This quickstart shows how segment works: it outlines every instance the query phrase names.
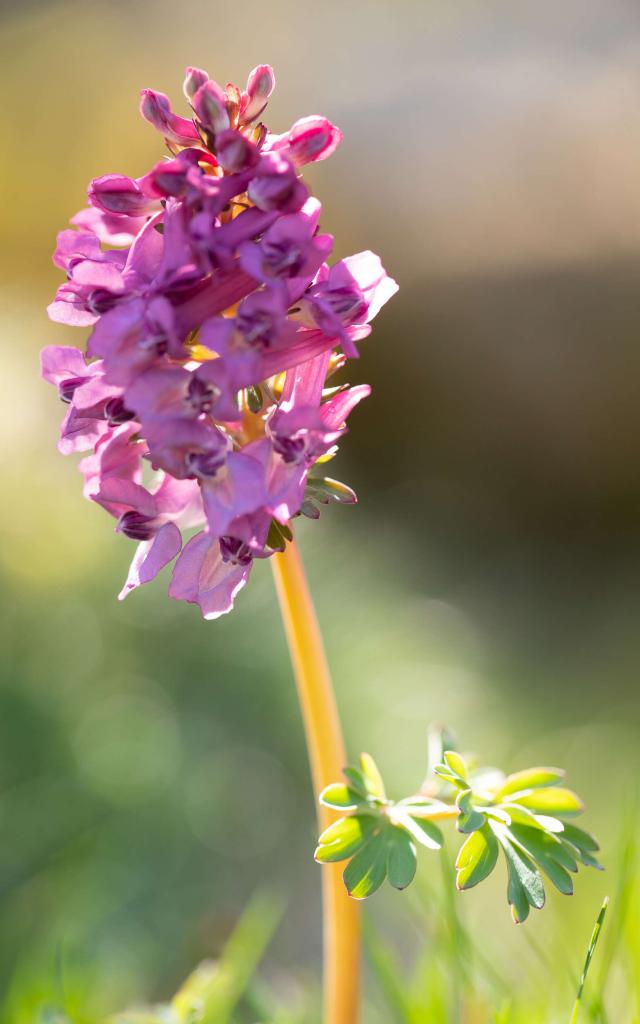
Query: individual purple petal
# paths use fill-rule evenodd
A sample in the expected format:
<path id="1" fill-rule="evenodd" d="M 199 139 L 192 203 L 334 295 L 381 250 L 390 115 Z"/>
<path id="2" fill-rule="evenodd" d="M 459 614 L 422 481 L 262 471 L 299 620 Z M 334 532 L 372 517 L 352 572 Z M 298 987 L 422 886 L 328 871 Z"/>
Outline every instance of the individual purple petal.
<path id="1" fill-rule="evenodd" d="M 158 511 L 154 497 L 146 488 L 128 478 L 113 475 L 101 477 L 99 485 L 90 496 L 113 514 L 121 517 L 134 515 L 140 520 L 146 521 L 151 526 L 143 532 L 145 538 L 153 535 L 157 528 L 156 520 Z M 118 529 L 133 539 L 141 539 L 142 535 L 126 528 L 125 523 L 119 523 Z"/>
<path id="2" fill-rule="evenodd" d="M 151 285 L 160 268 L 164 251 L 163 236 L 155 229 L 162 219 L 162 214 L 158 214 L 146 221 L 130 248 L 122 272 L 123 285 L 129 292 L 142 292 Z"/>
<path id="3" fill-rule="evenodd" d="M 157 212 L 161 208 L 159 199 L 150 197 L 144 194 L 139 182 L 124 175 L 110 174 L 93 179 L 88 190 L 88 196 L 90 204 L 107 213 L 138 217 Z"/>
<path id="4" fill-rule="evenodd" d="M 371 394 L 371 388 L 367 385 L 359 385 L 338 393 L 330 398 L 320 406 L 319 414 L 323 423 L 328 430 L 337 430 L 343 425 L 351 412 L 359 402 Z"/>
<path id="5" fill-rule="evenodd" d="M 238 565 L 223 560 L 218 539 L 205 532 L 201 532 L 193 537 L 182 550 L 174 568 L 168 594 L 173 598 L 198 604 L 205 619 L 214 619 L 230 611 L 233 606 L 235 596 L 247 581 L 252 564 Z"/>
<path id="6" fill-rule="evenodd" d="M 337 285 L 350 279 L 355 281 L 363 294 L 368 307 L 366 317 L 367 323 L 376 316 L 382 306 L 398 291 L 399 287 L 396 281 L 388 275 L 382 264 L 378 255 L 370 251 L 365 251 L 344 259 L 332 269 L 332 277 Z"/>
<path id="7" fill-rule="evenodd" d="M 117 246 L 125 246 L 130 245 L 146 221 L 146 217 L 129 217 L 124 215 L 108 214 L 94 207 L 90 206 L 80 211 L 71 218 L 71 223 L 78 227 L 94 232 L 102 243 Z"/>
<path id="8" fill-rule="evenodd" d="M 182 416 L 194 418 L 207 410 L 202 398 L 196 395 L 192 401 L 188 388 L 194 375 L 182 367 L 163 362 L 138 374 L 125 390 L 125 403 L 137 416 L 144 423 L 168 417 L 175 418 Z"/>
<path id="9" fill-rule="evenodd" d="M 151 462 L 154 468 L 160 468 L 178 479 L 199 479 L 204 480 L 216 475 L 225 464 L 229 443 L 225 435 L 216 427 L 202 420 L 175 418 L 177 419 L 157 419 L 146 423 L 146 436 L 149 446 Z"/>
<path id="10" fill-rule="evenodd" d="M 122 590 L 118 596 L 118 600 L 122 600 L 134 589 L 154 579 L 157 575 L 181 550 L 182 542 L 180 531 L 174 523 L 168 522 L 162 526 L 152 540 L 140 542 L 129 570 L 127 579 Z"/>
<path id="11" fill-rule="evenodd" d="M 86 289 L 69 282 L 61 286 L 57 291 L 55 300 L 47 306 L 47 314 L 52 321 L 70 326 L 89 326 L 96 323 L 99 315 L 87 309 L 86 300 Z"/>
<path id="12" fill-rule="evenodd" d="M 109 432 L 110 426 L 106 420 L 97 418 L 78 411 L 75 407 L 71 406 L 62 422 L 60 438 L 57 447 L 61 454 L 66 455 L 90 450 Z"/>
<path id="13" fill-rule="evenodd" d="M 201 483 L 204 508 L 210 532 L 215 536 L 222 536 L 227 532 L 231 523 L 236 517 L 257 511 L 263 504 L 265 493 L 263 464 L 245 451 L 231 452 L 228 456 L 224 468 Z"/>
<path id="14" fill-rule="evenodd" d="M 296 212 L 303 206 L 309 195 L 307 188 L 299 179 L 293 163 L 280 153 L 272 152 L 263 155 L 256 168 L 254 176 L 248 188 L 249 197 L 259 209 L 267 211 L 276 209 L 284 213 Z"/>
<path id="15" fill-rule="evenodd" d="M 115 515 L 121 515 L 122 500 L 116 501 L 117 508 L 111 508 L 109 502 L 105 505 L 97 496 L 107 480 L 115 478 L 135 484 L 139 484 L 142 476 L 141 458 L 147 447 L 132 440 L 138 428 L 133 424 L 125 424 L 115 428 L 109 428 L 96 444 L 94 453 L 82 459 L 79 468 L 85 479 L 84 496 L 97 501 Z"/>
<path id="16" fill-rule="evenodd" d="M 58 232 L 56 248 L 53 257 L 53 264 L 66 271 L 76 262 L 83 259 L 99 259 L 102 253 L 99 237 L 92 232 L 85 232 L 68 229 Z"/>
<path id="17" fill-rule="evenodd" d="M 70 378 L 85 378 L 90 372 L 84 356 L 78 348 L 67 346 L 48 346 L 41 351 L 41 372 L 43 379 L 57 386 L 63 381 Z"/>
<path id="18" fill-rule="evenodd" d="M 240 132 L 233 129 L 228 129 L 216 135 L 215 148 L 218 161 L 221 167 L 228 173 L 235 173 L 248 170 L 257 164 L 259 157 L 259 151 L 256 145 Z"/>

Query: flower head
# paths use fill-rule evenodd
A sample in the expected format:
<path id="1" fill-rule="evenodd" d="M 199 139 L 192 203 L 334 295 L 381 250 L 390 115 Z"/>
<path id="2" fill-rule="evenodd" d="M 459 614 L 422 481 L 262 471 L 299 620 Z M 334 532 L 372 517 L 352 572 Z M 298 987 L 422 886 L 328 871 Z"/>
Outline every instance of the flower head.
<path id="1" fill-rule="evenodd" d="M 369 321 L 398 288 L 373 253 L 365 252 L 329 265 L 334 238 L 320 230 L 321 207 L 300 177 L 300 167 L 332 155 L 343 136 L 324 116 L 299 119 L 286 134 L 273 135 L 260 120 L 275 85 L 273 69 L 261 64 L 250 73 L 244 91 L 231 84 L 222 89 L 204 70 L 188 67 L 183 85 L 191 116 L 175 114 L 165 94 L 143 89 L 140 113 L 163 137 L 170 153 L 139 179 L 112 173 L 93 179 L 88 190 L 89 206 L 72 218 L 73 228 L 60 233 L 53 261 L 68 275 L 48 310 L 53 321 L 91 327 L 86 359 L 78 349 L 59 346 L 43 350 L 43 374 L 67 405 L 59 447 L 62 452 L 88 452 L 80 463 L 86 495 L 113 516 L 117 533 L 139 542 L 121 598 L 175 560 L 169 594 L 197 604 L 208 619 L 229 611 L 256 558 L 269 557 L 291 538 L 288 522 L 300 513 L 317 518 L 317 503 L 356 501 L 350 488 L 321 475 L 321 465 L 334 454 L 352 408 L 370 392 L 368 386 L 325 388 L 327 377 L 358 354 L 357 343 L 370 333 Z"/>

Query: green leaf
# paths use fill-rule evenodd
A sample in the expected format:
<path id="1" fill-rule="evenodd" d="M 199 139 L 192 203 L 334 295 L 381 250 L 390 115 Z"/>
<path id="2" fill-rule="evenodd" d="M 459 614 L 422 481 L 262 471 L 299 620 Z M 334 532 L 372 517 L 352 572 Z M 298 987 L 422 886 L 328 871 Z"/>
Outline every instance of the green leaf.
<path id="1" fill-rule="evenodd" d="M 485 826 L 469 835 L 458 852 L 455 864 L 457 874 L 456 879 L 456 887 L 461 891 L 471 888 L 489 876 L 496 865 L 499 847 L 496 839 L 489 827 Z"/>
<path id="2" fill-rule="evenodd" d="M 502 800 L 505 796 L 522 791 L 553 786 L 565 778 L 565 773 L 562 769 L 543 767 L 539 767 L 521 771 L 508 776 L 495 794 L 496 801 Z"/>
<path id="3" fill-rule="evenodd" d="M 272 518 L 266 540 L 266 545 L 270 548 L 277 551 L 284 551 L 286 546 L 286 542 L 282 526 L 274 519 Z"/>
<path id="4" fill-rule="evenodd" d="M 259 413 L 263 405 L 263 396 L 261 390 L 258 385 L 247 387 L 246 392 L 246 397 L 247 405 L 251 413 L 255 414 Z"/>
<path id="5" fill-rule="evenodd" d="M 354 504 L 358 501 L 355 492 L 347 485 L 341 482 L 328 477 L 311 477 L 308 482 L 307 491 L 325 503 L 332 501 L 345 504 Z"/>
<path id="6" fill-rule="evenodd" d="M 512 910 L 513 919 L 517 923 L 522 923 L 528 918 L 530 905 L 540 910 L 544 904 L 545 900 L 544 888 L 541 877 L 534 864 L 525 854 L 520 852 L 509 840 L 505 830 L 493 828 L 504 852 L 508 870 L 508 881 L 507 898 Z"/>
<path id="7" fill-rule="evenodd" d="M 380 821 L 372 815 L 354 815 L 349 817 L 341 818 L 326 829 L 319 838 L 317 848 L 314 855 L 317 862 L 326 863 L 343 860 L 354 855 L 369 840 Z"/>
<path id="8" fill-rule="evenodd" d="M 458 831 L 464 834 L 473 832 L 482 827 L 486 821 L 486 815 L 475 808 L 472 801 L 473 795 L 471 790 L 467 789 L 459 793 L 457 797 L 456 802 L 460 812 L 456 824 Z"/>
<path id="9" fill-rule="evenodd" d="M 574 859 L 556 838 L 549 834 L 526 826 L 513 825 L 510 830 L 510 834 L 521 849 L 524 849 L 543 870 L 558 890 L 565 895 L 571 895 L 573 891 L 573 884 L 569 871 L 577 872 L 577 865 Z"/>
<path id="10" fill-rule="evenodd" d="M 595 837 L 586 831 L 570 823 L 565 823 L 563 833 L 563 838 L 565 838 L 573 845 L 579 849 L 589 852 L 598 852 L 600 848 L 599 844 Z"/>
<path id="11" fill-rule="evenodd" d="M 597 870 L 603 870 L 602 866 L 594 855 L 599 849 L 599 845 L 593 836 L 581 829 L 566 822 L 564 830 L 561 836 L 561 841 L 569 847 L 570 851 L 578 857 L 583 865 L 594 868 Z"/>
<path id="12" fill-rule="evenodd" d="M 343 877 L 348 894 L 357 899 L 363 899 L 374 893 L 382 884 L 386 876 L 387 852 L 387 845 L 383 834 L 378 834 L 370 839 L 366 844 L 353 858 L 344 870 Z"/>
<path id="13" fill-rule="evenodd" d="M 393 823 L 401 827 L 416 841 L 428 849 L 440 849 L 443 844 L 443 836 L 441 830 L 431 821 L 412 814 L 406 809 L 396 805 L 393 810 Z"/>
<path id="14" fill-rule="evenodd" d="M 348 766 L 343 769 L 343 774 L 347 780 L 348 785 L 351 790 L 362 795 L 362 797 L 366 799 L 367 795 L 367 790 L 364 778 L 362 774 L 358 768 L 352 766 Z"/>
<path id="15" fill-rule="evenodd" d="M 368 794 L 378 800 L 382 801 L 386 801 L 386 794 L 384 784 L 381 775 L 373 758 L 368 753 L 362 753 L 360 757 L 360 763 L 362 775 Z"/>
<path id="16" fill-rule="evenodd" d="M 416 847 L 407 833 L 402 829 L 392 825 L 386 830 L 387 848 L 387 873 L 390 884 L 400 890 L 405 889 L 412 881 L 415 875 L 417 862 Z"/>
<path id="17" fill-rule="evenodd" d="M 449 750 L 444 753 L 444 759 L 445 763 L 449 769 L 463 780 L 467 781 L 468 777 L 468 769 L 464 759 L 457 751 Z"/>
<path id="18" fill-rule="evenodd" d="M 351 789 L 347 785 L 340 783 L 335 783 L 326 787 L 320 794 L 319 799 L 320 803 L 331 808 L 342 809 L 354 809 L 363 803 L 363 799 L 358 793 Z"/>
<path id="19" fill-rule="evenodd" d="M 580 814 L 584 808 L 582 803 L 575 793 L 568 789 L 552 787 L 523 793 L 513 797 L 513 801 L 534 812 L 567 815 L 573 815 Z"/>

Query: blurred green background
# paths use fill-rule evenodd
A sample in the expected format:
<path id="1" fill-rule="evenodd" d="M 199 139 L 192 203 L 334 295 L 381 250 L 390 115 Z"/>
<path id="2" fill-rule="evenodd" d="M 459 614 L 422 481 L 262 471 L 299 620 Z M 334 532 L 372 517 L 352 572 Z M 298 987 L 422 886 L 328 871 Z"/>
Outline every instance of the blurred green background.
<path id="1" fill-rule="evenodd" d="M 410 790 L 424 774 L 426 724 L 436 718 L 455 726 L 463 746 L 512 771 L 536 762 L 563 764 L 589 805 L 584 825 L 604 836 L 606 875 L 581 875 L 573 901 L 552 894 L 547 910 L 517 930 L 502 905 L 503 874 L 456 902 L 471 935 L 512 992 L 542 991 L 553 1007 L 570 1005 L 569 968 L 576 973 L 602 895 L 617 890 L 620 837 L 632 812 L 639 764 L 640 538 L 639 274 L 640 270 L 640 10 L 635 0 L 566 0 L 561 4 L 493 0 L 225 3 L 186 0 L 30 2 L 0 8 L 2 107 L 2 471 L 0 767 L 0 1004 L 10 1024 L 36 1020 L 43 1006 L 101 1015 L 133 1001 L 166 998 L 198 960 L 215 954 L 253 892 L 265 883 L 287 894 L 288 905 L 263 971 L 286 1003 L 312 1015 L 319 956 L 319 869 L 313 864 L 314 814 L 301 727 L 268 565 L 259 565 L 233 616 L 212 624 L 165 596 L 166 579 L 118 604 L 115 599 L 133 550 L 100 509 L 83 501 L 77 468 L 54 449 L 62 407 L 38 375 L 38 350 L 45 344 L 82 344 L 83 334 L 48 323 L 44 309 L 61 277 L 50 261 L 56 232 L 83 203 L 88 179 L 111 171 L 139 176 L 163 154 L 159 138 L 137 115 L 138 91 L 146 85 L 168 92 L 180 108 L 183 67 L 191 63 L 241 85 L 255 63 L 272 62 L 279 82 L 266 119 L 276 132 L 308 113 L 324 113 L 341 126 L 346 140 L 332 160 L 308 172 L 341 255 L 372 247 L 402 286 L 349 371 L 351 382 L 371 381 L 375 394 L 356 415 L 335 472 L 358 489 L 360 507 L 331 510 L 299 531 L 328 648 L 351 751 L 370 749 L 399 794 Z M 403 966 L 433 948 L 437 907 L 407 910 L 409 896 L 380 894 L 367 912 Z M 368 980 L 367 1022 L 389 1021 L 375 979 Z M 424 856 L 423 885 L 437 894 L 441 866 Z M 544 956 L 560 948 L 568 966 L 551 983 Z M 611 1021 L 633 1020 L 631 1004 L 616 1008 L 614 991 Z M 639 955 L 640 944 L 615 952 L 621 963 Z"/>

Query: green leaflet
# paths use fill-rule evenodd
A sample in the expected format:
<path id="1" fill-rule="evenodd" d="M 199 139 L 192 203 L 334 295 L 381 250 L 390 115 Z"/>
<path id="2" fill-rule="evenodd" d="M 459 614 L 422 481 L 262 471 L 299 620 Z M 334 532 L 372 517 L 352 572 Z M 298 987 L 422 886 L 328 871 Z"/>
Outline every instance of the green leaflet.
<path id="1" fill-rule="evenodd" d="M 577 865 L 575 860 L 558 839 L 544 832 L 524 826 L 513 825 L 509 831 L 509 835 L 515 840 L 518 847 L 529 855 L 542 869 L 559 891 L 566 895 L 571 895 L 573 891 L 573 884 L 569 871 L 577 872 Z"/>
<path id="2" fill-rule="evenodd" d="M 363 899 L 373 894 L 381 886 L 385 879 L 387 868 L 387 845 L 383 836 L 379 834 L 368 840 L 365 845 L 350 861 L 343 873 L 343 877 L 348 894 L 357 899 Z"/>
<path id="3" fill-rule="evenodd" d="M 336 783 L 328 786 L 321 792 L 319 799 L 322 804 L 329 807 L 339 809 L 355 809 L 363 803 L 363 799 L 359 794 L 342 783 Z"/>
<path id="4" fill-rule="evenodd" d="M 521 771 L 508 776 L 495 795 L 496 801 L 501 801 L 508 795 L 531 789 L 543 788 L 555 785 L 565 779 L 565 773 L 562 769 L 541 767 Z"/>
<path id="5" fill-rule="evenodd" d="M 472 803 L 473 795 L 471 788 L 459 793 L 457 797 L 456 802 L 460 812 L 456 824 L 458 831 L 464 834 L 470 833 L 482 828 L 486 821 L 486 815 L 475 808 Z"/>
<path id="6" fill-rule="evenodd" d="M 339 819 L 325 830 L 319 838 L 318 845 L 314 855 L 317 862 L 322 863 L 328 863 L 343 860 L 354 855 L 368 840 L 372 835 L 378 824 L 375 818 L 371 815 L 362 814 Z"/>
<path id="7" fill-rule="evenodd" d="M 494 830 L 501 845 L 506 859 L 508 871 L 508 883 L 507 896 L 508 902 L 512 909 L 512 915 L 515 922 L 522 923 L 528 918 L 530 906 L 540 910 L 544 905 L 545 899 L 544 888 L 541 877 L 532 861 L 512 844 L 503 830 L 498 826 L 494 826 Z"/>
<path id="8" fill-rule="evenodd" d="M 591 835 L 583 830 L 572 824 L 566 823 L 561 837 L 565 844 L 569 845 L 571 852 L 577 856 L 583 865 L 592 867 L 598 870 L 603 870 L 602 866 L 594 855 L 599 849 L 599 845 L 596 839 Z"/>
<path id="9" fill-rule="evenodd" d="M 384 784 L 381 775 L 373 758 L 368 753 L 361 753 L 360 760 L 361 772 L 366 788 L 367 793 L 377 800 L 386 801 L 386 794 Z"/>
<path id="10" fill-rule="evenodd" d="M 575 815 L 581 813 L 585 807 L 575 793 L 568 789 L 557 787 L 551 787 L 518 794 L 512 797 L 513 801 L 528 809 L 538 813 L 557 815 Z"/>
<path id="11" fill-rule="evenodd" d="M 366 799 L 367 795 L 367 790 L 365 781 L 361 771 L 357 768 L 349 766 L 343 769 L 343 774 L 347 781 L 349 788 Z"/>
<path id="12" fill-rule="evenodd" d="M 496 838 L 488 825 L 484 825 L 481 829 L 475 831 L 468 836 L 459 851 L 455 862 L 456 872 L 456 887 L 461 891 L 471 888 L 489 876 L 493 870 L 497 862 L 499 847 Z"/>
<path id="13" fill-rule="evenodd" d="M 407 833 L 402 829 L 392 825 L 387 829 L 386 836 L 388 849 L 387 854 L 387 873 L 390 884 L 400 890 L 404 889 L 412 882 L 415 875 L 417 863 L 416 847 Z"/>

